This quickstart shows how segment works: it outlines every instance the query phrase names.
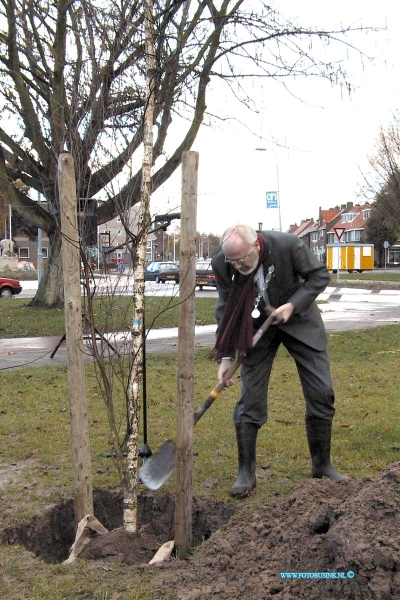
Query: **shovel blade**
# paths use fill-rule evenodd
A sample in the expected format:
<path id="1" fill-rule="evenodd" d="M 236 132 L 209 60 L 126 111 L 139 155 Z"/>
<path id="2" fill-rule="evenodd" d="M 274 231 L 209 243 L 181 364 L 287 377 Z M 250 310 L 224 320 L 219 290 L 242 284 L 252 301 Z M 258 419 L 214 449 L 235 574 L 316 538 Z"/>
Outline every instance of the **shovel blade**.
<path id="1" fill-rule="evenodd" d="M 175 470 L 176 462 L 176 446 L 175 442 L 171 440 L 166 440 L 158 451 L 150 456 L 139 470 L 139 479 L 145 486 L 151 490 L 157 490 L 164 484 Z"/>

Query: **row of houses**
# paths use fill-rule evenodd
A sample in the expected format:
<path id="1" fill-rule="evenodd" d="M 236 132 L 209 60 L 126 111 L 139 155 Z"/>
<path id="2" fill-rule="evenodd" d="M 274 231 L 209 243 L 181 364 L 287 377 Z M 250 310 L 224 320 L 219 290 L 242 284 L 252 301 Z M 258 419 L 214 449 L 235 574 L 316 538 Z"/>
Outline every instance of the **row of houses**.
<path id="1" fill-rule="evenodd" d="M 310 247 L 321 262 L 326 262 L 327 244 L 338 242 L 337 231 L 341 233 L 340 242 L 346 244 L 368 243 L 366 228 L 367 222 L 371 215 L 372 206 L 368 204 L 358 205 L 348 201 L 347 204 L 324 210 L 320 207 L 318 219 L 305 219 L 301 221 L 300 225 L 294 224 L 287 231 L 302 239 L 306 245 Z M 129 265 L 130 257 L 125 244 L 126 234 L 120 217 L 116 217 L 109 222 L 97 227 L 97 243 L 89 249 L 91 260 L 101 266 L 104 260 L 117 262 L 123 261 Z M 149 234 L 147 260 L 176 260 L 177 246 L 178 241 L 174 234 L 168 235 L 165 231 L 165 227 L 159 227 L 155 232 Z M 38 242 L 17 234 L 13 238 L 15 245 L 15 252 L 20 261 L 31 261 L 36 263 L 38 251 Z M 400 264 L 400 244 L 388 248 L 387 264 Z M 49 254 L 49 240 L 43 231 L 42 244 L 42 254 L 45 264 Z M 130 212 L 130 229 L 134 231 L 137 226 L 137 211 L 133 207 Z M 211 235 L 205 242 L 207 249 L 207 255 L 212 256 L 215 249 L 210 247 Z M 112 253 L 107 254 L 108 248 L 116 248 Z"/>
<path id="2" fill-rule="evenodd" d="M 364 244 L 369 243 L 366 228 L 367 222 L 371 215 L 372 205 L 367 203 L 354 205 L 352 201 L 342 205 L 327 209 L 319 208 L 318 220 L 304 218 L 299 225 L 292 225 L 287 231 L 299 237 L 310 247 L 320 261 L 326 263 L 327 255 L 327 244 L 332 244 L 339 241 L 335 229 L 341 233 L 340 243 L 347 244 Z M 150 234 L 148 240 L 148 260 L 178 260 L 178 247 L 179 241 L 174 234 L 169 235 L 164 229 L 159 228 L 154 232 Z M 116 217 L 112 222 L 101 226 L 99 248 L 101 248 L 104 232 L 109 232 L 114 243 L 123 236 L 120 217 Z M 200 236 L 199 247 L 199 256 L 212 256 L 220 249 L 215 242 L 216 236 Z M 388 264 L 400 264 L 400 243 L 388 249 L 387 260 Z M 124 250 L 119 249 L 114 256 L 118 259 L 129 263 L 129 258 Z"/>
<path id="3" fill-rule="evenodd" d="M 347 202 L 347 204 L 324 210 L 320 206 L 318 219 L 305 219 L 301 221 L 300 225 L 295 224 L 290 226 L 288 232 L 293 234 L 301 238 L 307 246 L 309 246 L 321 262 L 326 262 L 326 248 L 327 244 L 338 242 L 338 237 L 334 229 L 340 229 L 342 234 L 340 238 L 341 243 L 367 243 L 366 224 L 371 215 L 371 204 L 355 205 L 351 202 Z"/>
<path id="4" fill-rule="evenodd" d="M 305 219 L 301 221 L 300 225 L 294 224 L 287 231 L 301 238 L 307 246 L 309 246 L 321 262 L 326 262 L 327 254 L 327 244 L 337 243 L 339 241 L 338 236 L 338 232 L 340 237 L 340 243 L 347 244 L 365 244 L 369 242 L 367 235 L 366 226 L 367 222 L 371 215 L 372 205 L 366 203 L 361 205 L 347 202 L 347 204 L 324 210 L 320 207 L 318 219 Z M 388 264 L 400 264 L 400 244 L 389 247 L 388 251 L 387 260 Z"/>

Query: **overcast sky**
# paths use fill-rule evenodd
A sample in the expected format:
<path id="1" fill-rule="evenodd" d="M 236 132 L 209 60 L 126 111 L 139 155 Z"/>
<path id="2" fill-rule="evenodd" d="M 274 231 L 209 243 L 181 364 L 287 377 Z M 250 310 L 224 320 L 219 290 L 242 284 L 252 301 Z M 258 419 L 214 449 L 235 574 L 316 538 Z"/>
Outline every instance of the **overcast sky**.
<path id="1" fill-rule="evenodd" d="M 208 107 L 217 102 L 231 119 L 224 122 L 214 120 L 211 127 L 203 127 L 192 149 L 199 152 L 199 176 L 197 228 L 200 232 L 220 234 L 228 225 L 243 222 L 256 228 L 261 221 L 265 229 L 279 228 L 278 209 L 266 209 L 266 192 L 279 190 L 283 231 L 304 218 L 317 218 L 320 205 L 324 210 L 351 201 L 355 204 L 361 200 L 356 196 L 362 182 L 360 171 L 367 170 L 367 155 L 372 154 L 380 126 L 389 122 L 394 111 L 400 107 L 400 3 L 396 0 L 336 0 L 332 2 L 317 0 L 282 0 L 272 3 L 285 17 L 297 16 L 300 24 L 332 28 L 339 24 L 387 27 L 386 31 L 358 35 L 351 39 L 369 55 L 374 57 L 373 63 L 362 61 L 356 52 L 350 52 L 345 68 L 354 87 L 350 95 L 346 91 L 320 80 L 305 79 L 289 82 L 290 92 L 274 81 L 254 82 L 249 88 L 259 109 L 259 114 L 248 113 L 223 94 L 220 88 L 208 95 Z M 152 204 L 153 211 L 177 207 L 180 201 L 180 181 L 181 169 L 154 197 Z M 256 151 L 256 147 L 265 147 L 267 151 Z"/>

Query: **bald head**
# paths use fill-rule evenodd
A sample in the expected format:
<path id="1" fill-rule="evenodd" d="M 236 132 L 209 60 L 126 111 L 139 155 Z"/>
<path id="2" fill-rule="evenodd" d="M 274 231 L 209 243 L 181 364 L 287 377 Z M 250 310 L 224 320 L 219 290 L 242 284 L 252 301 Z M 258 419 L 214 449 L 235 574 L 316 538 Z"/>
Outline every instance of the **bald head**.
<path id="1" fill-rule="evenodd" d="M 243 274 L 250 274 L 256 267 L 258 262 L 260 247 L 255 230 L 246 225 L 236 225 L 228 228 L 221 237 L 221 246 L 222 250 L 225 255 L 225 260 L 232 263 L 236 269 Z"/>
<path id="2" fill-rule="evenodd" d="M 222 235 L 220 242 L 222 248 L 225 252 L 224 245 L 235 244 L 242 242 L 252 245 L 257 239 L 257 235 L 254 229 L 246 225 L 240 224 L 229 227 Z"/>

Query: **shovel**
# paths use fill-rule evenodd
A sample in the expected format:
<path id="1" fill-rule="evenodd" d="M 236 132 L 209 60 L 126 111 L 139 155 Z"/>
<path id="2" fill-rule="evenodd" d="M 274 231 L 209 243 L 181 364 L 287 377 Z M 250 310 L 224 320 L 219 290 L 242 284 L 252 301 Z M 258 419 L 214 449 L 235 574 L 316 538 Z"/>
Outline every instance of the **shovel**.
<path id="1" fill-rule="evenodd" d="M 165 441 L 158 451 L 150 456 L 139 470 L 139 480 L 151 490 L 157 490 L 166 482 L 175 469 L 176 463 L 176 443 L 170 439 Z M 241 360 L 234 360 L 226 373 L 224 381 L 217 384 L 194 414 L 194 426 L 213 403 L 220 393 L 225 387 L 225 382 L 231 378 L 241 364 Z M 252 347 L 255 346 L 271 324 L 278 322 L 270 315 L 253 336 Z M 268 307 L 268 312 L 274 311 L 273 307 Z"/>

